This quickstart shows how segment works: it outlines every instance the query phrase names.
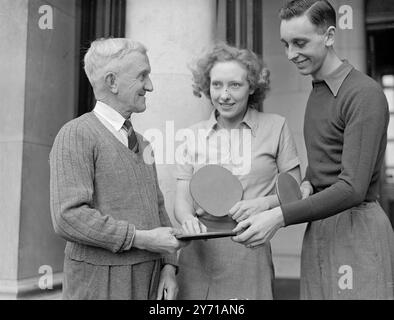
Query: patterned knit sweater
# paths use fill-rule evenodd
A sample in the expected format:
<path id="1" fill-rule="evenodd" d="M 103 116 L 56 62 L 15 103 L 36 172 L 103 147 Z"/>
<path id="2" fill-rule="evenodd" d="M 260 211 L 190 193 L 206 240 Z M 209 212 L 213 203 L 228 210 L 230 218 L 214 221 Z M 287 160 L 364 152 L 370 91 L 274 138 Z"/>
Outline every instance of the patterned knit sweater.
<path id="1" fill-rule="evenodd" d="M 56 136 L 50 155 L 50 203 L 52 220 L 55 232 L 67 240 L 66 255 L 73 259 L 99 265 L 130 265 L 162 258 L 164 263 L 176 264 L 176 255 L 163 255 L 131 247 L 132 241 L 136 230 L 147 230 L 162 226 L 171 226 L 164 204 L 164 198 L 159 188 L 155 165 L 145 163 L 142 158 L 143 150 L 148 144 L 139 134 L 140 152 L 134 153 L 121 143 L 100 121 L 94 114 L 90 112 L 65 124 Z"/>

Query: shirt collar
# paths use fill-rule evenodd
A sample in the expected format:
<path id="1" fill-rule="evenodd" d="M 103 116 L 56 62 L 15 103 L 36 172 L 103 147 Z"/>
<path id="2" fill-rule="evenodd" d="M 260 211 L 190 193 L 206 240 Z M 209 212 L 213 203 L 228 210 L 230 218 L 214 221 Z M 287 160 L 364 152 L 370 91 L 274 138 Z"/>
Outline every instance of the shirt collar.
<path id="1" fill-rule="evenodd" d="M 253 136 L 256 136 L 257 130 L 259 124 L 258 121 L 255 121 L 258 119 L 257 115 L 258 111 L 255 109 L 249 107 L 243 119 L 242 123 L 243 123 L 252 130 L 251 131 L 251 132 Z"/>
<path id="2" fill-rule="evenodd" d="M 97 101 L 95 107 L 93 111 L 100 115 L 102 117 L 112 125 L 116 131 L 119 131 L 122 127 L 125 121 L 125 118 L 119 113 L 111 107 L 108 105 L 100 101 Z"/>
<path id="3" fill-rule="evenodd" d="M 338 68 L 328 75 L 321 80 L 313 80 L 313 85 L 318 82 L 324 81 L 327 85 L 334 96 L 335 97 L 336 97 L 338 93 L 341 86 L 346 78 L 353 68 L 353 67 L 347 60 L 343 60 L 343 62 Z"/>
<path id="4" fill-rule="evenodd" d="M 242 124 L 246 125 L 251 131 L 252 135 L 254 136 L 256 135 L 256 131 L 258 127 L 258 123 L 256 120 L 257 118 L 255 114 L 258 111 L 252 108 L 248 107 L 248 108 L 244 117 L 241 123 Z M 205 137 L 208 138 L 214 131 L 218 129 L 218 123 L 217 118 L 219 114 L 217 110 L 214 110 L 211 114 L 209 119 L 207 120 L 206 124 L 206 128 Z"/>
<path id="5" fill-rule="evenodd" d="M 217 110 L 214 110 L 211 114 L 209 118 L 206 122 L 206 129 L 205 136 L 207 139 L 209 135 L 217 128 L 218 124 L 216 117 L 217 117 Z"/>

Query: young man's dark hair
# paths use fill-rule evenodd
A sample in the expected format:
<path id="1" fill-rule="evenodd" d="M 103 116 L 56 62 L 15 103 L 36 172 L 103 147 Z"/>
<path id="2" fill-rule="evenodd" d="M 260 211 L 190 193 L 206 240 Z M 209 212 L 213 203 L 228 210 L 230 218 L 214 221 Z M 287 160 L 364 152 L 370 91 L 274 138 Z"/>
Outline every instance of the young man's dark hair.
<path id="1" fill-rule="evenodd" d="M 281 20 L 288 20 L 292 18 L 301 16 L 305 14 L 314 25 L 318 27 L 321 32 L 325 32 L 330 26 L 336 27 L 336 14 L 335 10 L 329 2 L 325 0 L 291 0 L 286 2 L 279 12 L 279 16 Z"/>

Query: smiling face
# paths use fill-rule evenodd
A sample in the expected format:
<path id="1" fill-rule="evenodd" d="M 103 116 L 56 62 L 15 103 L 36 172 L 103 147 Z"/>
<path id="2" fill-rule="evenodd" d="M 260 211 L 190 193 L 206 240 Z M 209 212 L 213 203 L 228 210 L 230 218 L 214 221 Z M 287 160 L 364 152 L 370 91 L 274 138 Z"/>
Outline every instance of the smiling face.
<path id="1" fill-rule="evenodd" d="M 289 60 L 294 63 L 302 75 L 312 75 L 313 78 L 318 78 L 320 75 L 325 63 L 329 48 L 333 45 L 333 40 L 327 36 L 327 32 L 322 32 L 314 25 L 310 21 L 306 15 L 292 18 L 288 20 L 281 20 L 280 31 L 281 40 L 285 46 L 287 55 Z"/>
<path id="2" fill-rule="evenodd" d="M 245 67 L 235 60 L 230 61 L 218 62 L 212 67 L 210 73 L 210 93 L 212 104 L 219 113 L 219 116 L 225 124 L 238 124 L 242 120 L 248 106 L 248 101 L 249 95 L 253 93 L 247 79 L 248 73 Z"/>
<path id="3" fill-rule="evenodd" d="M 116 97 L 120 110 L 118 110 L 125 118 L 129 118 L 132 113 L 139 113 L 146 110 L 145 97 L 146 91 L 153 92 L 153 86 L 149 76 L 151 70 L 148 58 L 146 55 L 138 52 L 133 52 L 124 58 L 125 62 L 117 75 L 117 93 Z"/>

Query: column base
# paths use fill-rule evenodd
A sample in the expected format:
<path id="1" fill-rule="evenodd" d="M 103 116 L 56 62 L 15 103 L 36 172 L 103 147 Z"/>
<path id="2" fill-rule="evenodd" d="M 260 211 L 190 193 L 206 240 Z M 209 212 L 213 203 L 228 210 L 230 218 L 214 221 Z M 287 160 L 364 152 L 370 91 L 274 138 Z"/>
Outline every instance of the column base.
<path id="1" fill-rule="evenodd" d="M 40 277 L 36 277 L 24 279 L 16 280 L 0 280 L 0 300 L 60 300 L 62 296 L 62 285 L 63 273 L 54 273 L 53 276 L 53 281 L 52 288 L 42 289 L 39 287 L 39 283 Z"/>

